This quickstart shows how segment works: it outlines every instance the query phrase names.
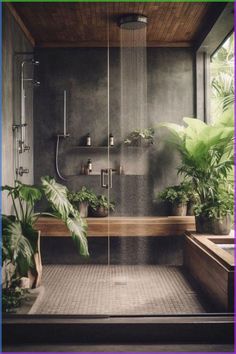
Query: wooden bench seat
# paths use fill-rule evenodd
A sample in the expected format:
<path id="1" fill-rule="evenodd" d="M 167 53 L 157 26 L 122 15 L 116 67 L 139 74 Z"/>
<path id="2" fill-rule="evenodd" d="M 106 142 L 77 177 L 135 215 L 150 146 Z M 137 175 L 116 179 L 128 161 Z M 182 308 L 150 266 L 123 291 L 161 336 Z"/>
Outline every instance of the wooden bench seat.
<path id="1" fill-rule="evenodd" d="M 177 217 L 172 216 L 168 217 L 153 217 L 121 217 L 99 218 L 87 218 L 88 228 L 88 236 L 99 237 L 105 237 L 109 235 L 113 237 L 128 236 L 176 236 L 183 235 L 185 230 L 195 230 L 195 219 L 193 216 Z M 41 217 L 37 222 L 36 226 L 38 230 L 40 230 L 42 236 L 55 237 L 71 236 L 69 231 L 62 221 L 48 217 Z"/>

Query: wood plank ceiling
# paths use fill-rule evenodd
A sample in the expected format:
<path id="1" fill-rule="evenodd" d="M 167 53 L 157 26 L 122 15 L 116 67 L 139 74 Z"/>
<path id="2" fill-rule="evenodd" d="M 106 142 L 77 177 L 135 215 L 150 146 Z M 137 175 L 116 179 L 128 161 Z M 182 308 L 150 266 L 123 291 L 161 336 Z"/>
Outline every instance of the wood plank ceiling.
<path id="1" fill-rule="evenodd" d="M 122 15 L 132 13 L 139 14 L 143 14 L 148 17 L 147 40 L 149 46 L 192 46 L 205 31 L 212 26 L 225 5 L 225 3 L 156 3 L 152 2 L 144 3 L 134 3 L 115 2 L 111 3 L 11 3 L 12 9 L 21 20 L 34 39 L 36 45 L 43 47 L 67 47 L 86 46 L 91 47 L 96 46 L 100 47 L 107 46 L 108 28 L 109 23 L 109 36 L 110 46 L 118 46 L 120 39 L 120 31 L 117 25 L 117 19 Z"/>

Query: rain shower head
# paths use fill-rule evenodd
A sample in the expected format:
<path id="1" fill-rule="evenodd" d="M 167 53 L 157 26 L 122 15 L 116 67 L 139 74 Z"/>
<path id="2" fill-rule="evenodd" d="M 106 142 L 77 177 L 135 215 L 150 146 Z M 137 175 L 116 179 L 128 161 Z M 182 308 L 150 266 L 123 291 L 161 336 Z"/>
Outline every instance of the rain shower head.
<path id="1" fill-rule="evenodd" d="M 132 30 L 140 29 L 145 27 L 147 24 L 148 20 L 146 16 L 142 15 L 132 14 L 128 14 L 130 15 L 125 15 L 121 17 L 120 18 L 118 22 L 119 27 L 123 29 Z"/>

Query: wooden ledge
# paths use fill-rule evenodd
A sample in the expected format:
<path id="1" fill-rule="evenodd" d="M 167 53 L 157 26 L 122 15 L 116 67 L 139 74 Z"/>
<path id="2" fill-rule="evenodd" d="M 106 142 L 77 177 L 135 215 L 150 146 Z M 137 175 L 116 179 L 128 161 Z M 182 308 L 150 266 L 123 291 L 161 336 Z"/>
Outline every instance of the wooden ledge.
<path id="1" fill-rule="evenodd" d="M 179 236 L 184 234 L 185 230 L 195 230 L 195 219 L 193 216 L 177 217 L 151 217 L 120 217 L 98 218 L 87 218 L 88 228 L 88 236 L 99 237 L 107 237 L 108 235 L 113 237 L 128 236 Z M 48 217 L 42 217 L 37 221 L 36 228 L 41 231 L 41 236 L 56 237 L 60 237 L 71 236 L 69 231 L 62 221 Z"/>

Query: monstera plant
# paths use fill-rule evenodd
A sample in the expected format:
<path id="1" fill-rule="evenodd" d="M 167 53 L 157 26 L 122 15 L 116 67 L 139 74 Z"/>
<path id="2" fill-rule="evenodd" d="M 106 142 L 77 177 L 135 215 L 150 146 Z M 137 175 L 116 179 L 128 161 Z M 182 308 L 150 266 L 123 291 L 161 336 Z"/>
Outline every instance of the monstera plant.
<path id="1" fill-rule="evenodd" d="M 8 186 L 1 187 L 3 191 L 7 191 L 8 195 L 11 199 L 14 211 L 14 215 L 7 216 L 5 215 L 2 216 L 2 263 L 5 274 L 3 277 L 3 287 L 6 289 L 11 288 L 17 285 L 20 278 L 27 276 L 30 269 L 33 273 L 37 273 L 37 261 L 35 254 L 40 256 L 39 241 L 39 234 L 35 227 L 35 224 L 40 215 L 47 215 L 58 218 L 63 221 L 70 231 L 73 240 L 81 255 L 85 256 L 89 255 L 86 235 L 87 233 L 87 226 L 85 221 L 81 218 L 79 213 L 72 205 L 67 198 L 68 191 L 66 187 L 56 182 L 53 178 L 47 176 L 41 178 L 42 185 L 38 187 L 23 184 L 17 180 L 14 187 Z M 34 212 L 35 203 L 45 196 L 53 211 L 50 213 L 38 213 Z"/>
<path id="2" fill-rule="evenodd" d="M 178 172 L 188 178 L 198 196 L 198 201 L 195 210 L 197 231 L 206 233 L 227 234 L 230 229 L 229 215 L 233 212 L 233 168 L 234 164 L 233 147 L 234 128 L 233 113 L 231 109 L 223 113 L 221 117 L 212 125 L 207 124 L 198 119 L 190 118 L 184 118 L 183 120 L 186 126 L 182 126 L 170 123 L 164 123 L 160 125 L 169 129 L 170 135 L 169 141 L 175 145 L 179 151 L 182 159 L 182 163 L 178 170 Z"/>

